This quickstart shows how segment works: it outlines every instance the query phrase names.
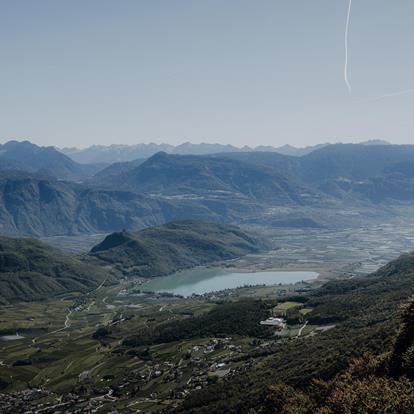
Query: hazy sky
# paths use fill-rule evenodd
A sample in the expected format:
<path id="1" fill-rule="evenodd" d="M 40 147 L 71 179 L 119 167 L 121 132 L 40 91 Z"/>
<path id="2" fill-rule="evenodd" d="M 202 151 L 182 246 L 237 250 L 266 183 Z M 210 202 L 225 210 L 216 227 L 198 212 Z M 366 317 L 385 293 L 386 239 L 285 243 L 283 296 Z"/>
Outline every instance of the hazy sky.
<path id="1" fill-rule="evenodd" d="M 414 0 L 353 0 L 349 39 L 349 69 L 353 95 L 349 95 L 343 76 L 344 52 L 344 32 L 348 0 L 88 0 L 0 0 L 0 140 L 29 139 L 39 144 L 58 146 L 150 142 L 218 142 L 239 145 L 281 145 L 286 143 L 303 146 L 328 141 L 349 142 L 377 138 L 399 143 L 414 143 L 414 92 L 376 100 L 378 96 L 414 88 Z"/>

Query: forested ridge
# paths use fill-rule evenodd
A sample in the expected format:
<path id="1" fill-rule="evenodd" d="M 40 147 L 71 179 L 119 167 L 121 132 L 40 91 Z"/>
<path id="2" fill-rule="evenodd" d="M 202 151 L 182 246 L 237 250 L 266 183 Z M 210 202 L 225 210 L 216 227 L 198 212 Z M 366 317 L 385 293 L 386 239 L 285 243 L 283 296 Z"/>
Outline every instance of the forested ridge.
<path id="1" fill-rule="evenodd" d="M 253 360 L 261 360 L 251 370 L 221 383 L 211 385 L 190 395 L 178 409 L 172 411 L 179 413 L 199 413 L 300 414 L 403 413 L 414 413 L 414 300 L 411 296 L 414 285 L 414 254 L 407 254 L 367 277 L 350 279 L 346 281 L 333 281 L 307 297 L 306 306 L 314 307 L 309 318 L 310 322 L 322 321 L 335 324 L 335 328 L 319 335 L 293 340 L 250 355 Z"/>

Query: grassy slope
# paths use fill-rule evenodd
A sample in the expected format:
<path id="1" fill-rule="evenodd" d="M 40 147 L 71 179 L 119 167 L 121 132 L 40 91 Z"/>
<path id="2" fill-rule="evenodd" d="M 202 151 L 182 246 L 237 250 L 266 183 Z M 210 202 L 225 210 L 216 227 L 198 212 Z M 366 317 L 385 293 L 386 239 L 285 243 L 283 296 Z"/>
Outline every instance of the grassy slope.
<path id="1" fill-rule="evenodd" d="M 0 301 L 4 303 L 19 300 L 36 300 L 46 298 L 52 295 L 63 293 L 69 291 L 77 291 L 84 292 L 97 287 L 108 277 L 108 272 L 93 265 L 84 263 L 76 257 L 62 252 L 36 240 L 28 239 L 16 239 L 4 237 L 0 237 Z"/>
<path id="2" fill-rule="evenodd" d="M 118 264 L 135 276 L 152 277 L 166 275 L 178 270 L 221 260 L 229 259 L 256 252 L 265 247 L 265 243 L 259 239 L 242 231 L 238 227 L 190 220 L 166 224 L 162 226 L 150 228 L 134 233 L 123 232 L 111 234 L 100 244 L 91 249 L 91 255 L 105 263 Z"/>

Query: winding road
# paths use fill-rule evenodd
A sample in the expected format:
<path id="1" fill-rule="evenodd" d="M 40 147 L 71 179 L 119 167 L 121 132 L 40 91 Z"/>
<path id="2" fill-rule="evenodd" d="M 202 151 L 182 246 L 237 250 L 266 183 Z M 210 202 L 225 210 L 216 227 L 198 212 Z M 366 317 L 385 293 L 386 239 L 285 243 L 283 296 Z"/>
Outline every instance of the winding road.
<path id="1" fill-rule="evenodd" d="M 308 322 L 309 321 L 305 321 L 304 325 L 299 329 L 298 334 L 297 336 L 300 337 L 304 328 L 307 326 Z"/>
<path id="2" fill-rule="evenodd" d="M 70 316 L 72 313 L 73 312 L 71 308 L 68 308 L 68 312 L 66 315 L 64 325 L 63 327 L 53 331 L 37 337 L 32 339 L 32 343 L 35 344 L 37 339 L 63 331 L 70 327 Z"/>

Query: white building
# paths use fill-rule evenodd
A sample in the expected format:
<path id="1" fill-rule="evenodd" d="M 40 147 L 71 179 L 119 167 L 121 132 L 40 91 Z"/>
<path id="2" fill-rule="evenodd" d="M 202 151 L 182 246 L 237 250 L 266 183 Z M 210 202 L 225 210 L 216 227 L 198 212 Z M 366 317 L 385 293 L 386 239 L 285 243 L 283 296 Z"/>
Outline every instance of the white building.
<path id="1" fill-rule="evenodd" d="M 265 320 L 260 322 L 261 325 L 274 326 L 278 328 L 282 329 L 286 328 L 286 322 L 283 318 L 269 317 L 269 318 Z"/>

